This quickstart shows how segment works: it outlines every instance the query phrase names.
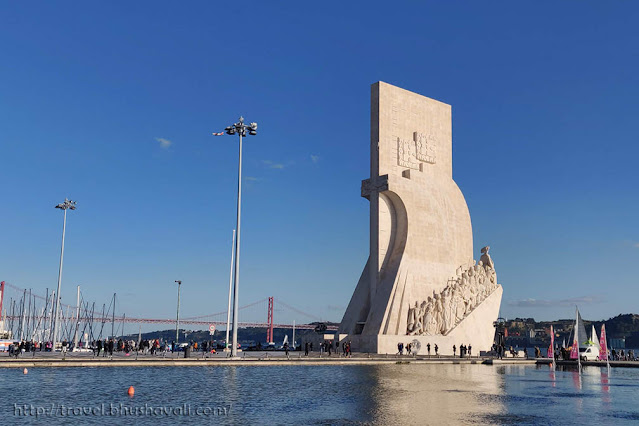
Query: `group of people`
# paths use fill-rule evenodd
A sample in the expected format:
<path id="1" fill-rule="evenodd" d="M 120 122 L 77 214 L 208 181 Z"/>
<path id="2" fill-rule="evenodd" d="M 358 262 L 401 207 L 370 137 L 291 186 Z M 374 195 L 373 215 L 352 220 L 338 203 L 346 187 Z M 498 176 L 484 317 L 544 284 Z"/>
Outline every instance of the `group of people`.
<path id="1" fill-rule="evenodd" d="M 320 357 L 323 353 L 331 357 L 334 352 L 337 356 L 351 357 L 352 354 L 351 349 L 351 341 L 343 341 L 341 345 L 341 355 L 340 352 L 340 345 L 339 341 L 335 340 L 326 340 L 320 344 Z M 305 342 L 305 356 L 309 356 L 309 349 L 312 353 L 313 349 L 313 342 Z"/>
<path id="2" fill-rule="evenodd" d="M 497 357 L 497 358 L 501 359 L 505 356 L 507 356 L 507 351 L 511 354 L 512 357 L 517 357 L 518 355 L 518 351 L 514 350 L 512 346 L 510 346 L 508 350 L 507 350 L 505 345 L 503 343 L 501 344 L 493 344 L 491 350 L 492 352 L 496 353 Z"/>
<path id="3" fill-rule="evenodd" d="M 398 355 L 403 355 L 404 349 L 405 347 L 406 351 L 407 356 L 408 355 L 412 355 L 412 343 L 407 343 L 405 346 L 404 343 L 401 342 L 397 344 L 398 350 Z"/>
<path id="4" fill-rule="evenodd" d="M 50 353 L 53 349 L 53 342 L 49 341 L 45 342 L 30 340 L 20 340 L 22 341 L 12 343 L 8 347 L 8 352 L 9 356 L 17 357 L 27 353 L 32 353 L 45 351 Z M 62 352 L 72 351 L 75 347 L 73 342 L 69 342 L 65 339 L 61 344 Z M 82 347 L 82 342 L 78 342 L 78 348 Z"/>
<path id="5" fill-rule="evenodd" d="M 397 345 L 398 350 L 397 355 L 404 355 L 404 348 L 406 351 L 406 355 L 413 355 L 413 344 L 412 342 L 405 344 L 400 341 Z M 472 354 L 472 347 L 470 344 L 468 345 L 461 344 L 459 347 L 459 354 L 460 358 L 466 357 L 466 356 L 470 357 Z M 434 350 L 435 356 L 439 356 L 439 348 L 437 344 L 434 344 Z M 426 347 L 428 356 L 432 355 L 431 354 L 431 344 L 427 343 Z M 457 355 L 457 346 L 453 344 L 452 349 L 454 358 Z"/>
<path id="6" fill-rule="evenodd" d="M 456 278 L 451 279 L 445 288 L 438 294 L 433 291 L 433 297 L 429 296 L 425 301 L 415 303 L 414 307 L 409 307 L 408 312 L 406 335 L 445 335 L 450 331 L 468 314 L 498 287 L 493 261 L 488 253 L 488 246 L 481 249 L 482 255 L 478 263 L 473 262 L 467 269 L 462 272 L 462 267 L 458 270 Z"/>
<path id="7" fill-rule="evenodd" d="M 461 344 L 459 348 L 459 354 L 460 358 L 467 356 L 469 357 L 472 356 L 472 347 L 470 344 L 468 345 Z M 456 351 L 457 349 L 455 345 L 453 345 L 453 356 L 456 356 Z"/>
<path id="8" fill-rule="evenodd" d="M 611 360 L 622 361 L 638 361 L 639 359 L 636 355 L 634 351 L 631 349 L 627 350 L 621 349 L 618 351 L 614 349 L 612 349 L 610 353 Z"/>
<path id="9" fill-rule="evenodd" d="M 13 356 L 17 358 L 18 356 L 26 353 L 33 352 L 34 355 L 36 351 L 51 351 L 53 346 L 51 342 L 43 342 L 24 340 L 19 341 L 21 342 L 14 342 L 8 346 L 8 352 L 9 356 Z"/>

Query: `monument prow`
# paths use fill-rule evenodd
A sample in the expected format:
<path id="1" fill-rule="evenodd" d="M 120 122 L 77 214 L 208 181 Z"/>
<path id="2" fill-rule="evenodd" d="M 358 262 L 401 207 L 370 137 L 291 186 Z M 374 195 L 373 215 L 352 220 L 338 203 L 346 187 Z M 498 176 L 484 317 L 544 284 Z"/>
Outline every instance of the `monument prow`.
<path id="1" fill-rule="evenodd" d="M 452 175 L 452 137 L 451 106 L 382 82 L 376 82 L 371 88 L 371 176 L 362 182 L 361 195 L 370 201 L 370 251 L 368 260 L 340 325 L 340 332 L 347 334 L 355 350 L 382 353 L 393 353 L 398 342 L 407 343 L 414 339 L 434 344 L 471 344 L 478 350 L 488 350 L 492 344 L 494 332 L 493 322 L 497 319 L 502 291 L 497 281 L 493 263 L 488 254 L 488 248 L 479 263 L 474 262 L 471 219 L 465 200 Z"/>

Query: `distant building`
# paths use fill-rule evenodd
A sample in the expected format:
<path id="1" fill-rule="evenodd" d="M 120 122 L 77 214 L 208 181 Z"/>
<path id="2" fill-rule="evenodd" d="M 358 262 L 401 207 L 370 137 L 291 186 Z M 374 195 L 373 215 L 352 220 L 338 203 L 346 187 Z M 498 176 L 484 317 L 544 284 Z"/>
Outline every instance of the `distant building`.
<path id="1" fill-rule="evenodd" d="M 639 349 L 639 332 L 634 332 L 630 334 L 632 335 L 626 337 L 625 342 L 626 347 L 630 349 Z"/>
<path id="2" fill-rule="evenodd" d="M 610 347 L 614 349 L 625 349 L 625 343 L 626 339 L 624 338 L 610 338 L 609 343 Z"/>

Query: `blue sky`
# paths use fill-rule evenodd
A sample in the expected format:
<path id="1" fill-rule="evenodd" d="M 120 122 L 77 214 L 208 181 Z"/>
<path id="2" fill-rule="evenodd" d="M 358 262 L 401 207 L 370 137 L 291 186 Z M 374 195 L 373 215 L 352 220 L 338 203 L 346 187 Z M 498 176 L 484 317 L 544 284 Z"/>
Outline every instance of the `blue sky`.
<path id="1" fill-rule="evenodd" d="M 453 105 L 454 178 L 466 196 L 471 214 L 476 248 L 489 244 L 504 291 L 502 316 L 571 317 L 575 300 L 586 318 L 598 319 L 638 310 L 639 197 L 637 118 L 639 93 L 639 5 L 629 2 L 378 2 L 306 4 L 302 2 L 191 2 L 187 6 L 169 2 L 49 3 L 0 2 L 0 185 L 4 207 L 0 211 L 0 279 L 42 293 L 56 286 L 62 216 L 53 206 L 67 197 L 78 201 L 78 210 L 69 214 L 62 299 L 72 304 L 75 285 L 81 285 L 86 298 L 102 305 L 116 291 L 126 316 L 169 317 L 175 315 L 175 279 L 183 280 L 182 307 L 185 317 L 221 311 L 226 307 L 231 237 L 235 222 L 237 138 L 210 136 L 243 116 L 259 123 L 259 135 L 245 140 L 241 305 L 272 296 L 322 319 L 339 321 L 366 261 L 368 246 L 368 201 L 360 197 L 360 182 L 369 176 L 369 85 L 379 79 Z M 309 319 L 278 308 L 275 320 L 304 322 Z"/>

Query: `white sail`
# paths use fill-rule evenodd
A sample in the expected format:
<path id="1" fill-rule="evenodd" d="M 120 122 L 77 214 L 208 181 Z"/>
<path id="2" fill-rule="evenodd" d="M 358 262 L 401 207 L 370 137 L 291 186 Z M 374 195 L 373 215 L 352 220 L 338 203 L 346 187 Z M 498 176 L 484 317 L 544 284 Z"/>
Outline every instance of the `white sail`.
<path id="1" fill-rule="evenodd" d="M 600 345 L 595 328 L 594 323 L 592 326 L 591 339 L 590 339 L 598 349 L 600 349 Z"/>

